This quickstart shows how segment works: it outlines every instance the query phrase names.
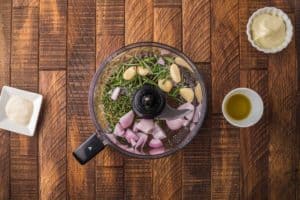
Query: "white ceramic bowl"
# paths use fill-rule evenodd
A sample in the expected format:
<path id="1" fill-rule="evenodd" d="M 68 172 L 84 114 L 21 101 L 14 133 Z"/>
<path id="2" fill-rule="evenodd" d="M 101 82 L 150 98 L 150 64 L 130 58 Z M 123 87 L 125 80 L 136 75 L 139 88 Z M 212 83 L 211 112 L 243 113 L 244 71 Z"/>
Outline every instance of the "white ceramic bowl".
<path id="1" fill-rule="evenodd" d="M 289 43 L 291 42 L 293 34 L 293 26 L 287 14 L 285 13 L 280 9 L 273 7 L 266 7 L 259 9 L 252 14 L 248 21 L 247 25 L 247 29 L 246 31 L 248 39 L 252 46 L 258 50 L 265 53 L 276 53 L 281 51 L 288 46 Z M 285 23 L 286 27 L 286 36 L 284 42 L 279 46 L 278 47 L 269 49 L 263 48 L 259 46 L 253 41 L 251 32 L 251 28 L 252 22 L 255 17 L 266 13 L 271 13 L 281 17 Z"/>
<path id="2" fill-rule="evenodd" d="M 261 118 L 263 114 L 264 107 L 263 102 L 259 94 L 254 91 L 254 90 L 247 88 L 236 88 L 228 93 L 223 100 L 222 105 L 222 111 L 223 115 L 228 122 L 233 125 L 242 128 L 251 126 L 257 123 Z M 241 120 L 236 120 L 230 117 L 227 112 L 225 108 L 225 106 L 230 97 L 237 94 L 241 94 L 245 96 L 250 100 L 251 106 L 251 110 L 249 115 L 245 119 Z"/>
<path id="3" fill-rule="evenodd" d="M 41 107 L 42 101 L 42 95 L 35 93 L 26 91 L 11 87 L 5 86 L 2 89 L 0 99 L 0 128 L 3 129 L 17 133 L 29 136 L 33 136 L 35 131 Z M 12 95 L 16 95 L 26 99 L 32 102 L 33 104 L 33 112 L 30 120 L 28 124 L 26 125 L 22 125 L 15 122 L 11 120 L 6 116 L 5 107 L 9 99 Z"/>

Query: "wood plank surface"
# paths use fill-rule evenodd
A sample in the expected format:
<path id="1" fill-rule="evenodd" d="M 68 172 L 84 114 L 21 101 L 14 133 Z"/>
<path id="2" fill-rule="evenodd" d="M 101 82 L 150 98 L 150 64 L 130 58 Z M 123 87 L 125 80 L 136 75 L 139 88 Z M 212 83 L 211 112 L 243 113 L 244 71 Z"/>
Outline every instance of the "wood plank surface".
<path id="1" fill-rule="evenodd" d="M 221 106 L 224 96 L 231 90 L 239 86 L 239 34 L 239 22 L 238 1 L 234 0 L 226 1 L 211 0 L 211 13 L 212 17 L 211 28 L 211 51 L 212 83 L 212 113 L 221 113 Z M 212 118 L 211 147 L 211 183 L 212 199 L 240 199 L 240 193 L 239 182 L 240 176 L 240 157 L 239 153 L 240 149 L 239 136 L 239 130 L 233 128 L 221 118 Z"/>
<path id="2" fill-rule="evenodd" d="M 38 136 L 39 142 L 39 173 L 40 171 L 39 180 L 40 186 L 39 190 L 40 194 L 40 199 L 66 199 L 67 195 L 67 162 L 66 141 L 67 141 L 66 128 L 66 75 L 65 71 L 41 71 L 39 74 L 39 81 L 40 85 L 39 92 L 43 95 L 44 99 L 42 114 L 40 122 L 40 127 L 44 127 L 40 131 Z"/>
<path id="3" fill-rule="evenodd" d="M 212 97 L 212 113 L 221 113 L 221 105 L 223 97 L 231 90 L 239 86 L 239 32 L 238 25 L 239 21 L 238 14 L 238 1 L 236 0 L 221 1 L 217 0 L 211 0 L 211 15 L 212 19 L 211 26 L 211 52 L 212 80 L 212 86 L 213 90 Z"/>
<path id="4" fill-rule="evenodd" d="M 125 44 L 127 45 L 131 43 L 146 41 L 152 41 L 153 37 L 153 0 L 147 0 L 143 1 L 135 0 L 125 0 Z M 152 176 L 152 162 L 146 160 L 142 160 L 131 158 L 126 157 L 125 161 L 124 170 L 124 185 L 125 189 L 124 196 L 125 199 L 151 199 L 153 195 L 152 185 L 153 181 Z"/>
<path id="5" fill-rule="evenodd" d="M 269 181 L 270 179 L 269 194 L 269 198 L 290 199 L 294 199 L 295 197 L 296 186 L 297 182 L 293 181 L 296 175 L 298 166 L 296 160 L 296 155 L 298 152 L 296 126 L 296 103 L 297 81 L 297 71 L 295 59 L 295 39 L 293 39 L 289 46 L 278 55 L 270 55 L 269 60 L 269 66 L 268 70 L 269 74 L 268 85 L 269 89 L 268 94 L 270 98 L 270 115 L 268 131 L 270 137 L 270 141 L 268 149 L 270 154 L 269 157 Z"/>
<path id="6" fill-rule="evenodd" d="M 88 138 L 95 129 L 91 121 L 88 111 L 88 92 L 90 81 L 95 71 L 96 31 L 96 4 L 94 1 L 76 0 L 70 0 L 68 3 L 68 48 L 67 85 L 67 150 L 68 176 L 67 181 L 68 189 L 68 199 L 95 199 L 95 160 L 91 160 L 88 164 L 82 166 L 76 161 L 72 155 L 72 153 L 78 146 L 78 145 Z"/>
<path id="7" fill-rule="evenodd" d="M 240 137 L 241 177 L 240 183 L 241 195 L 241 199 L 267 199 L 268 195 L 265 191 L 269 189 L 268 180 L 268 161 L 269 155 L 268 146 L 270 138 L 267 130 L 268 124 L 268 113 L 269 109 L 268 100 L 268 72 L 265 70 L 245 70 L 240 73 L 241 86 L 250 88 L 256 91 L 262 97 L 264 104 L 264 114 L 262 118 L 259 123 L 252 127 L 243 129 L 240 130 Z"/>
<path id="8" fill-rule="evenodd" d="M 125 43 L 128 44 L 137 42 L 148 41 L 152 41 L 153 35 L 153 0 L 142 0 L 144 1 L 136 0 L 125 0 Z"/>
<path id="9" fill-rule="evenodd" d="M 62 69 L 66 68 L 66 52 L 67 54 L 66 47 L 67 43 L 66 39 L 67 21 L 67 0 L 54 1 L 48 0 L 40 0 L 39 28 L 39 69 Z"/>
<path id="10" fill-rule="evenodd" d="M 154 199 L 158 199 L 163 197 L 165 199 L 182 199 L 182 152 L 178 152 L 173 155 L 171 155 L 165 158 L 159 159 L 153 161 L 153 191 Z M 174 47 L 178 49 L 182 49 L 182 13 L 180 8 L 174 7 L 154 7 L 154 41 L 164 43 Z"/>
<path id="11" fill-rule="evenodd" d="M 195 62 L 210 62 L 210 0 L 183 0 L 182 11 L 183 25 L 182 29 L 183 43 L 183 51 Z"/>
<path id="12" fill-rule="evenodd" d="M 10 52 L 11 42 L 11 2 L 7 0 L 0 0 L 0 15 L 0 46 L 3 48 L 0 52 L 0 87 L 5 85 L 9 85 L 10 81 L 10 56 L 11 50 Z M 0 191 L 0 199 L 8 199 L 10 191 L 10 136 L 8 131 L 0 130 L 0 184 L 1 182 Z"/>
<path id="13" fill-rule="evenodd" d="M 96 59 L 96 67 L 97 69 L 103 60 L 113 52 L 124 45 L 125 35 L 124 23 L 125 21 L 125 1 L 123 0 L 107 1 L 109 0 L 98 0 L 96 3 L 96 11 L 97 15 L 96 20 L 96 52 L 97 50 Z M 123 160 L 123 156 L 117 151 L 108 147 L 100 153 L 96 158 L 96 199 L 124 199 L 124 179 Z"/>
<path id="14" fill-rule="evenodd" d="M 13 1 L 12 15 L 11 58 L 11 86 L 35 92 L 38 92 L 38 38 L 39 10 L 38 3 L 23 1 L 25 2 Z M 11 199 L 39 199 L 39 185 L 38 181 L 39 177 L 38 166 L 38 145 L 37 134 L 32 137 L 28 137 L 12 133 L 10 143 L 10 167 L 11 181 L 10 185 Z"/>

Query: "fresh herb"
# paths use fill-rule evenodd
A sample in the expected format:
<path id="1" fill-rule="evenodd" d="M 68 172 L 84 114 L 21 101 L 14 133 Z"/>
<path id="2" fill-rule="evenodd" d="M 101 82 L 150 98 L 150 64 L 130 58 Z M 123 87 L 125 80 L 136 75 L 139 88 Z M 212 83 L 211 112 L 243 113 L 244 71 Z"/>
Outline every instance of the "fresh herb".
<path id="1" fill-rule="evenodd" d="M 113 128 L 122 116 L 131 110 L 131 98 L 135 91 L 141 87 L 145 84 L 149 84 L 157 86 L 159 79 L 163 79 L 170 78 L 169 67 L 173 62 L 174 64 L 174 59 L 170 57 L 162 57 L 166 60 L 166 65 L 164 66 L 157 64 L 158 56 L 155 55 L 142 58 L 142 57 L 135 56 L 126 62 L 121 64 L 118 69 L 109 79 L 105 86 L 102 98 L 102 102 L 104 106 L 105 115 L 107 120 Z M 131 66 L 141 66 L 149 69 L 152 72 L 146 76 L 141 76 L 137 75 L 131 80 L 124 80 L 123 75 L 124 71 Z M 172 89 L 167 95 L 171 98 L 178 103 L 182 101 L 179 96 L 179 86 L 175 85 Z M 117 87 L 121 87 L 123 95 L 121 94 L 116 101 L 111 101 L 111 94 L 112 90 Z"/>

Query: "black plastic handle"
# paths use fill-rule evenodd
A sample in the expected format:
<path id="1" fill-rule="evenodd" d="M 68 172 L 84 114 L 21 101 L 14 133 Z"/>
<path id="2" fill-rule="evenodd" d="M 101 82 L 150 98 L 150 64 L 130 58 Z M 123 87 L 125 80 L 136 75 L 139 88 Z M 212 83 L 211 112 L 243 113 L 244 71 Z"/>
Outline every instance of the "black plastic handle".
<path id="1" fill-rule="evenodd" d="M 74 157 L 79 161 L 82 165 L 86 163 L 90 160 L 98 153 L 105 148 L 105 146 L 102 141 L 98 138 L 96 133 L 94 133 L 83 143 L 73 152 Z"/>

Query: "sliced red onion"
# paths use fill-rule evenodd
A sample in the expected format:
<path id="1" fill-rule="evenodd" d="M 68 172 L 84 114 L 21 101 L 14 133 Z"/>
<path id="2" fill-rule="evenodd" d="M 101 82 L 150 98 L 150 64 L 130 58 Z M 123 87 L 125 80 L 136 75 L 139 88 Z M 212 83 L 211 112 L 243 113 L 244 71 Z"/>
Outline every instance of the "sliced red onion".
<path id="1" fill-rule="evenodd" d="M 148 138 L 148 135 L 144 134 L 145 133 L 138 132 L 137 134 L 139 138 L 137 142 L 135 147 L 136 149 L 140 147 L 141 147 L 142 150 Z"/>
<path id="2" fill-rule="evenodd" d="M 150 155 L 154 155 L 161 154 L 165 152 L 165 148 L 163 147 L 159 148 L 151 149 L 149 152 Z"/>
<path id="3" fill-rule="evenodd" d="M 120 118 L 119 122 L 123 129 L 125 129 L 129 127 L 130 127 L 133 122 L 134 118 L 134 113 L 132 110 L 130 111 Z"/>
<path id="4" fill-rule="evenodd" d="M 121 89 L 120 87 L 115 87 L 117 88 L 114 88 L 111 95 L 111 99 L 115 101 L 115 99 L 116 101 L 120 93 Z"/>
<path id="5" fill-rule="evenodd" d="M 138 131 L 137 126 L 138 122 L 135 122 L 133 125 L 132 129 L 134 132 L 138 132 L 139 130 Z"/>
<path id="6" fill-rule="evenodd" d="M 179 110 L 186 109 L 191 110 L 191 112 L 189 112 L 186 116 L 185 114 L 185 118 L 189 120 L 189 121 L 192 120 L 192 119 L 194 115 L 194 109 L 195 109 L 193 104 L 192 104 L 188 102 L 186 103 L 185 103 L 179 106 L 178 108 Z"/>
<path id="7" fill-rule="evenodd" d="M 166 138 L 166 135 L 162 128 L 156 123 L 155 122 L 154 128 L 152 132 L 153 138 L 158 139 L 162 139 Z"/>
<path id="8" fill-rule="evenodd" d="M 131 143 L 132 147 L 135 147 L 137 143 L 132 137 L 130 140 L 130 145 Z"/>
<path id="9" fill-rule="evenodd" d="M 137 123 L 136 128 L 141 131 L 148 134 L 149 133 L 153 130 L 154 126 L 154 121 L 151 119 L 142 119 Z"/>
<path id="10" fill-rule="evenodd" d="M 166 120 L 166 123 L 169 128 L 169 129 L 173 130 L 177 130 L 181 128 L 183 126 L 184 120 L 181 118 L 177 118 L 179 119 L 171 120 Z"/>
<path id="11" fill-rule="evenodd" d="M 189 125 L 190 121 L 191 120 L 188 120 L 184 119 L 183 122 L 183 126 L 185 127 Z"/>
<path id="12" fill-rule="evenodd" d="M 193 122 L 195 123 L 199 122 L 200 117 L 201 113 L 200 110 L 201 112 L 201 104 L 200 104 L 197 106 L 196 107 L 193 118 Z"/>
<path id="13" fill-rule="evenodd" d="M 163 146 L 163 144 L 161 140 L 153 138 L 154 139 L 151 139 L 148 145 L 153 148 L 159 148 Z"/>
<path id="14" fill-rule="evenodd" d="M 194 131 L 193 130 L 196 126 L 196 124 L 195 123 L 191 123 L 190 127 L 190 131 Z"/>
<path id="15" fill-rule="evenodd" d="M 131 143 L 132 138 L 133 140 L 136 141 L 139 139 L 137 135 L 130 129 L 127 129 L 125 133 L 125 137 L 129 144 L 130 143 Z"/>
<path id="16" fill-rule="evenodd" d="M 157 62 L 157 64 L 164 65 L 165 65 L 165 62 L 163 58 L 161 57 L 160 57 Z"/>
<path id="17" fill-rule="evenodd" d="M 113 134 L 117 135 L 118 136 L 123 137 L 125 133 L 125 131 L 120 124 L 121 123 L 117 123 L 114 130 Z"/>

